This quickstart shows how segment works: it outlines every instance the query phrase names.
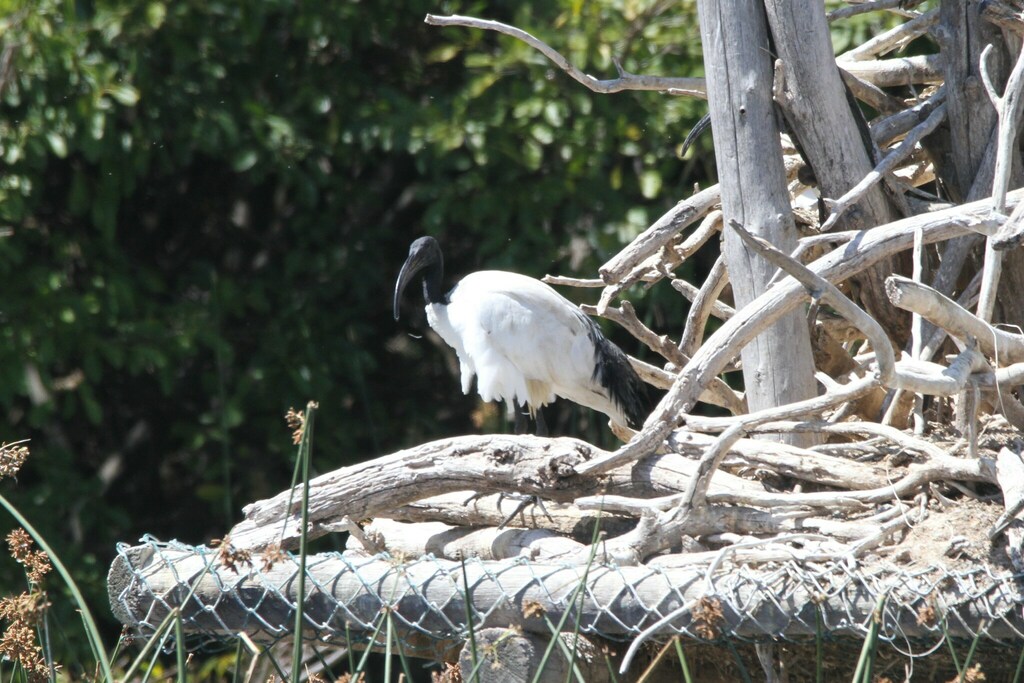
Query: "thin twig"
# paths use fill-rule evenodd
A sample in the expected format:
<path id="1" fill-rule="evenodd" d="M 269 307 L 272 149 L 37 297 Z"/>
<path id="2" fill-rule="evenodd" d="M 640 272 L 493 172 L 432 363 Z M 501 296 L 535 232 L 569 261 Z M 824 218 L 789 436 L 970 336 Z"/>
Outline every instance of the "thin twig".
<path id="1" fill-rule="evenodd" d="M 458 15 L 444 16 L 428 14 L 425 19 L 426 24 L 437 26 L 459 26 L 493 31 L 513 37 L 529 45 L 540 52 L 572 78 L 594 92 L 606 94 L 635 90 L 671 92 L 675 94 L 687 94 L 700 97 L 707 97 L 703 78 L 664 77 L 630 74 L 623 71 L 618 78 L 601 80 L 582 72 L 558 52 L 542 41 L 522 29 L 500 22 Z"/>
<path id="2" fill-rule="evenodd" d="M 895 50 L 905 47 L 908 43 L 925 34 L 939 21 L 939 9 L 934 9 L 918 16 L 870 39 L 842 54 L 837 61 L 861 61 L 871 59 Z"/>
<path id="3" fill-rule="evenodd" d="M 827 13 L 827 20 L 830 22 L 874 11 L 889 11 L 907 17 L 919 16 L 919 13 L 911 11 L 909 7 L 920 3 L 911 3 L 906 0 L 874 0 L 870 2 L 851 2 L 849 6 L 840 8 Z"/>
<path id="4" fill-rule="evenodd" d="M 998 141 L 992 191 L 993 213 L 1006 214 L 1006 194 L 1010 184 L 1011 161 L 1017 136 L 1017 126 L 1024 100 L 1021 96 L 1021 89 L 1024 85 L 1024 51 L 1020 54 L 1008 80 L 1002 98 L 996 92 L 990 72 L 993 47 L 990 43 L 982 51 L 980 63 L 982 79 L 989 97 L 996 109 L 998 120 Z M 1003 251 L 995 249 L 991 238 L 986 241 L 983 272 L 984 272 L 978 305 L 977 314 L 982 320 L 990 321 L 994 310 L 1002 267 Z"/>
<path id="5" fill-rule="evenodd" d="M 676 278 L 672 280 L 670 284 L 690 302 L 694 302 L 701 290 L 695 286 L 684 280 Z M 716 299 L 711 305 L 710 314 L 720 320 L 728 320 L 735 312 L 735 308 Z"/>
<path id="6" fill-rule="evenodd" d="M 702 341 L 705 327 L 713 309 L 728 282 L 728 275 L 724 258 L 720 256 L 716 261 L 695 298 L 688 314 L 684 330 L 679 343 L 679 349 L 688 356 L 692 356 Z"/>

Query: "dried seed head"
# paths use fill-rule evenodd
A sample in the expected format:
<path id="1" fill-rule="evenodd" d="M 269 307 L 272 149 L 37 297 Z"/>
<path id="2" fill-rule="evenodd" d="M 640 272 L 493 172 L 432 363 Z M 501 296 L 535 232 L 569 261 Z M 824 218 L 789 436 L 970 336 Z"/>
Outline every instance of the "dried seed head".
<path id="1" fill-rule="evenodd" d="M 25 461 L 29 453 L 28 447 L 24 445 L 0 443 L 0 479 L 8 477 L 14 477 L 20 469 Z"/>

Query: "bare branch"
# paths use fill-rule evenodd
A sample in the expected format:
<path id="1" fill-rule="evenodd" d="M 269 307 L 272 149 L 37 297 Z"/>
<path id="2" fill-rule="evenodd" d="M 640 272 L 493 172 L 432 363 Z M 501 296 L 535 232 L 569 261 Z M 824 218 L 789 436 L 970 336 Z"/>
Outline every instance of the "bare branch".
<path id="1" fill-rule="evenodd" d="M 979 5 L 980 15 L 986 20 L 1004 29 L 1012 32 L 1020 36 L 1024 35 L 1024 13 L 1005 2 L 998 0 L 983 0 Z"/>
<path id="2" fill-rule="evenodd" d="M 673 279 L 670 284 L 688 300 L 692 303 L 696 300 L 701 290 L 683 279 Z M 728 320 L 735 312 L 734 308 L 716 299 L 711 303 L 710 314 L 715 317 L 721 320 Z"/>
<path id="3" fill-rule="evenodd" d="M 919 16 L 920 14 L 909 9 L 920 2 L 909 2 L 905 0 L 873 0 L 868 2 L 851 1 L 849 6 L 836 9 L 828 13 L 827 18 L 829 22 L 854 16 L 865 13 L 877 11 L 889 11 L 896 14 L 907 17 Z"/>
<path id="4" fill-rule="evenodd" d="M 935 325 L 960 339 L 976 338 L 983 353 L 996 360 L 997 364 L 1014 363 L 1024 361 L 1024 337 L 996 328 L 930 287 L 894 274 L 886 282 L 886 290 L 893 304 L 905 310 L 916 312 Z"/>
<path id="5" fill-rule="evenodd" d="M 1024 100 L 1021 95 L 1021 89 L 1024 85 L 1024 51 L 1020 54 L 1008 79 L 1002 98 L 996 93 L 990 72 L 994 47 L 990 44 L 982 50 L 980 68 L 984 84 L 996 109 L 998 120 L 998 144 L 996 156 L 992 191 L 993 211 L 1000 214 L 1005 213 L 1006 194 L 1010 184 L 1011 160 L 1015 152 L 1015 143 L 1020 115 Z M 993 238 L 986 241 L 982 282 L 977 311 L 978 316 L 985 321 L 991 320 L 995 305 L 997 291 L 1002 269 L 1003 251 L 995 249 Z"/>
<path id="6" fill-rule="evenodd" d="M 890 59 L 855 61 L 844 61 L 839 65 L 854 77 L 879 87 L 891 87 L 915 85 L 939 84 L 943 82 L 944 74 L 940 55 L 926 55 Z"/>
<path id="7" fill-rule="evenodd" d="M 456 15 L 442 16 L 427 14 L 425 20 L 427 24 L 437 26 L 459 26 L 493 31 L 513 37 L 529 45 L 540 52 L 572 78 L 594 92 L 606 94 L 635 90 L 670 92 L 674 94 L 684 94 L 699 97 L 707 97 L 703 78 L 663 77 L 630 74 L 623 72 L 618 78 L 601 80 L 582 72 L 558 52 L 542 41 L 524 30 L 496 21 Z"/>
<path id="8" fill-rule="evenodd" d="M 918 16 L 870 39 L 840 55 L 837 61 L 864 61 L 902 48 L 915 39 L 926 33 L 938 22 L 939 16 L 938 9 L 934 9 Z"/>
<path id="9" fill-rule="evenodd" d="M 688 356 L 692 356 L 702 341 L 706 324 L 715 304 L 719 304 L 718 300 L 728 281 L 728 274 L 724 258 L 719 256 L 705 280 L 693 302 L 687 317 L 684 330 L 679 343 L 679 349 Z"/>
<path id="10" fill-rule="evenodd" d="M 688 198 L 681 201 L 638 236 L 626 248 L 598 269 L 601 277 L 607 284 L 617 283 L 625 275 L 647 258 L 655 254 L 683 229 L 710 211 L 721 199 L 719 186 L 715 185 L 699 192 Z"/>
<path id="11" fill-rule="evenodd" d="M 821 228 L 821 232 L 828 232 L 838 221 L 841 216 L 851 207 L 874 185 L 878 182 L 888 173 L 892 172 L 898 164 L 912 153 L 915 147 L 923 137 L 932 132 L 941 122 L 945 116 L 945 102 L 937 107 L 924 122 L 916 126 L 908 134 L 863 180 L 836 201 L 832 208 L 832 212 Z"/>
<path id="12" fill-rule="evenodd" d="M 901 109 L 896 113 L 877 120 L 870 126 L 872 138 L 880 146 L 887 144 L 925 121 L 938 105 L 946 100 L 947 94 L 944 84 L 938 88 L 932 96 L 907 109 Z"/>

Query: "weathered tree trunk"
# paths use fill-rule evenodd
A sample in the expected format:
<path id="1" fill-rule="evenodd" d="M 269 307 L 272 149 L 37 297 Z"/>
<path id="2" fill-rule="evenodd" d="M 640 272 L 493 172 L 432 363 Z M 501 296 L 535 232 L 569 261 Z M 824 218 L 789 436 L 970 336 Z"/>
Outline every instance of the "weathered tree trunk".
<path id="1" fill-rule="evenodd" d="M 943 59 L 945 81 L 948 91 L 948 123 L 950 139 L 950 158 L 940 161 L 949 191 L 957 202 L 969 201 L 968 196 L 982 167 L 988 145 L 996 124 L 996 112 L 985 92 L 980 73 L 980 55 L 985 46 L 990 43 L 1000 47 L 1003 43 L 999 30 L 980 17 L 977 3 L 960 0 L 943 0 L 940 7 L 940 25 L 936 31 Z M 1004 50 L 997 49 L 995 80 L 1001 89 L 1007 71 Z M 981 185 L 986 191 L 977 198 L 991 192 L 991 179 Z"/>
<path id="2" fill-rule="evenodd" d="M 776 268 L 748 252 L 740 240 L 728 226 L 733 219 L 787 253 L 795 247 L 798 236 L 788 200 L 781 146 L 771 93 L 772 76 L 767 27 L 762 4 L 737 0 L 712 2 L 705 0 L 698 3 L 710 111 L 722 197 L 724 220 L 724 255 L 737 308 L 741 308 L 764 292 Z M 812 354 L 806 322 L 799 311 L 784 316 L 742 352 L 743 372 L 749 408 L 754 411 L 815 396 Z M 799 444 L 807 443 L 805 436 L 788 435 L 785 440 Z"/>
<path id="3" fill-rule="evenodd" d="M 822 2 L 814 0 L 765 0 L 767 15 L 784 80 L 780 104 L 786 113 L 787 121 L 813 169 L 822 197 L 839 198 L 868 175 L 874 165 L 865 141 L 857 132 L 862 129 L 853 112 L 833 56 L 833 48 Z M 855 279 L 863 305 L 900 347 L 909 339 L 909 317 L 890 306 L 884 290 L 884 278 L 898 270 L 895 258 L 887 258 Z M 890 222 L 900 217 L 887 196 L 883 184 L 875 184 L 837 225 L 837 229 L 860 230 Z"/>

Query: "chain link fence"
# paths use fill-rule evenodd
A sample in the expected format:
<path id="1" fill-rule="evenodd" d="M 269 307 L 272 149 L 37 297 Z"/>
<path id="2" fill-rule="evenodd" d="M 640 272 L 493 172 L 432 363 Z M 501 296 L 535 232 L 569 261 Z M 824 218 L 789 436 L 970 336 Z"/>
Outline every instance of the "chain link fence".
<path id="1" fill-rule="evenodd" d="M 550 635 L 550 624 L 561 621 L 583 634 L 622 641 L 644 636 L 664 640 L 675 634 L 704 641 L 731 637 L 754 643 L 782 639 L 796 642 L 818 635 L 864 637 L 875 614 L 880 621 L 879 638 L 908 653 L 933 650 L 947 637 L 1018 643 L 1024 640 L 1024 576 L 983 565 L 953 568 L 935 565 L 912 567 L 852 560 L 811 563 L 794 561 L 753 566 L 720 563 L 712 574 L 704 567 L 682 569 L 608 565 L 570 566 L 524 559 L 455 562 L 431 557 L 404 559 L 333 552 L 308 556 L 303 609 L 303 637 L 320 642 L 383 648 L 389 630 L 411 656 L 440 659 L 462 645 L 471 622 L 474 629 L 515 625 L 527 632 Z M 180 608 L 185 632 L 220 641 L 244 633 L 256 641 L 270 643 L 294 633 L 299 575 L 298 558 L 284 553 L 271 563 L 261 556 L 229 559 L 219 550 L 144 537 L 138 546 L 120 545 L 107 582 L 114 615 L 144 638 L 153 636 L 176 607 Z"/>

